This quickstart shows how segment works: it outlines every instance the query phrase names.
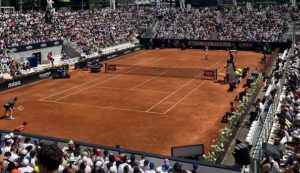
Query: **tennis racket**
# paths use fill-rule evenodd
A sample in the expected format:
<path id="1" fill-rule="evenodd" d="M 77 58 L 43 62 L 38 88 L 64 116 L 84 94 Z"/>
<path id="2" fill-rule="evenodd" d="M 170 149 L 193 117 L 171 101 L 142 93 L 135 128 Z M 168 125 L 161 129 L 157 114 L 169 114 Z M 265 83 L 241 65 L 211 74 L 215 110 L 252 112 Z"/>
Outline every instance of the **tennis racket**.
<path id="1" fill-rule="evenodd" d="M 18 105 L 17 110 L 22 111 L 24 110 L 24 107 L 23 106 L 19 106 Z"/>

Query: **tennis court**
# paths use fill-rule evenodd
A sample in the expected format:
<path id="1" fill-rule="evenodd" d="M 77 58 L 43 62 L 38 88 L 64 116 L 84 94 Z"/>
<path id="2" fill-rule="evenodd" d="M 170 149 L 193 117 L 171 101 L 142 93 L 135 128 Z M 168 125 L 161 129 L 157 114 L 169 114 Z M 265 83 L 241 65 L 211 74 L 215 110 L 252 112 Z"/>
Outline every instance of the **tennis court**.
<path id="1" fill-rule="evenodd" d="M 161 49 L 163 50 L 145 50 L 126 55 L 109 61 L 110 64 L 123 64 L 118 66 L 123 73 L 90 73 L 86 71 L 71 71 L 71 79 L 65 80 L 47 80 L 2 93 L 0 100 L 3 103 L 15 96 L 19 97 L 18 103 L 24 106 L 24 111 L 15 111 L 16 120 L 12 121 L 0 120 L 0 124 L 3 129 L 11 129 L 26 120 L 29 124 L 25 132 L 70 139 L 112 146 L 119 144 L 124 148 L 169 155 L 171 146 L 187 145 L 205 143 L 205 152 L 207 152 L 212 142 L 217 136 L 219 130 L 223 125 L 220 121 L 223 115 L 229 108 L 229 102 L 233 100 L 240 90 L 242 85 L 235 92 L 227 92 L 228 85 L 224 85 L 211 80 L 206 80 L 196 77 L 202 73 L 201 69 L 217 69 L 219 79 L 223 79 L 226 69 L 225 69 L 228 51 L 208 51 L 209 60 L 204 60 L 205 54 L 204 50 Z M 250 67 L 250 71 L 260 67 L 259 62 L 262 55 L 254 52 L 238 51 L 235 67 Z"/>

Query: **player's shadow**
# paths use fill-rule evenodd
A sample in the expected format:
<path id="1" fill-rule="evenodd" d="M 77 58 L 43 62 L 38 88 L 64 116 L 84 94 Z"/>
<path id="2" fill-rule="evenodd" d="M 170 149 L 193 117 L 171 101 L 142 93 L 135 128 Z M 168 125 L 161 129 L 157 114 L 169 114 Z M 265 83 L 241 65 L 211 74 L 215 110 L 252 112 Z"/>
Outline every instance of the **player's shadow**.
<path id="1" fill-rule="evenodd" d="M 0 115 L 0 120 L 7 120 L 8 119 L 7 116 L 3 115 L 1 117 Z"/>
<path id="2" fill-rule="evenodd" d="M 214 83 L 218 83 L 223 85 L 226 84 L 228 84 L 223 80 L 215 80 Z"/>

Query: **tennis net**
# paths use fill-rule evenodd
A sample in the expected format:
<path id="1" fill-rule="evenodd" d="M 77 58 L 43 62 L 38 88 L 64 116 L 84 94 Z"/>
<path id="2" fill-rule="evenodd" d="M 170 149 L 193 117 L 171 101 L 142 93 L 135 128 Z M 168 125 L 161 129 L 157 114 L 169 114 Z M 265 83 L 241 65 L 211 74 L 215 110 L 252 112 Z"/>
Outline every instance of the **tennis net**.
<path id="1" fill-rule="evenodd" d="M 192 68 L 171 68 L 163 67 L 143 66 L 134 65 L 118 64 L 111 64 L 105 63 L 104 65 L 106 73 L 121 74 L 143 75 L 155 76 L 168 77 L 187 78 L 194 79 L 217 80 L 217 69 L 212 69 Z"/>

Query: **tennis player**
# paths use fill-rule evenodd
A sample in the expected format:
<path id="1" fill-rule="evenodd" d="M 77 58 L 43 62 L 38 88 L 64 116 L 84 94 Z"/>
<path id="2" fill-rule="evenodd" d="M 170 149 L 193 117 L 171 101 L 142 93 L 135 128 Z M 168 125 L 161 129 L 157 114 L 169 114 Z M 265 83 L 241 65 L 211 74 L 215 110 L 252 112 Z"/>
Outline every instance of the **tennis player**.
<path id="1" fill-rule="evenodd" d="M 206 46 L 205 49 L 205 60 L 208 60 L 208 46 Z"/>
<path id="2" fill-rule="evenodd" d="M 14 107 L 16 103 L 17 99 L 17 97 L 14 98 L 14 99 L 4 104 L 3 106 L 5 109 L 5 111 L 4 116 L 9 119 L 15 119 L 13 116 L 13 109 L 15 109 L 15 107 Z M 7 112 L 10 112 L 10 115 L 7 114 Z"/>

